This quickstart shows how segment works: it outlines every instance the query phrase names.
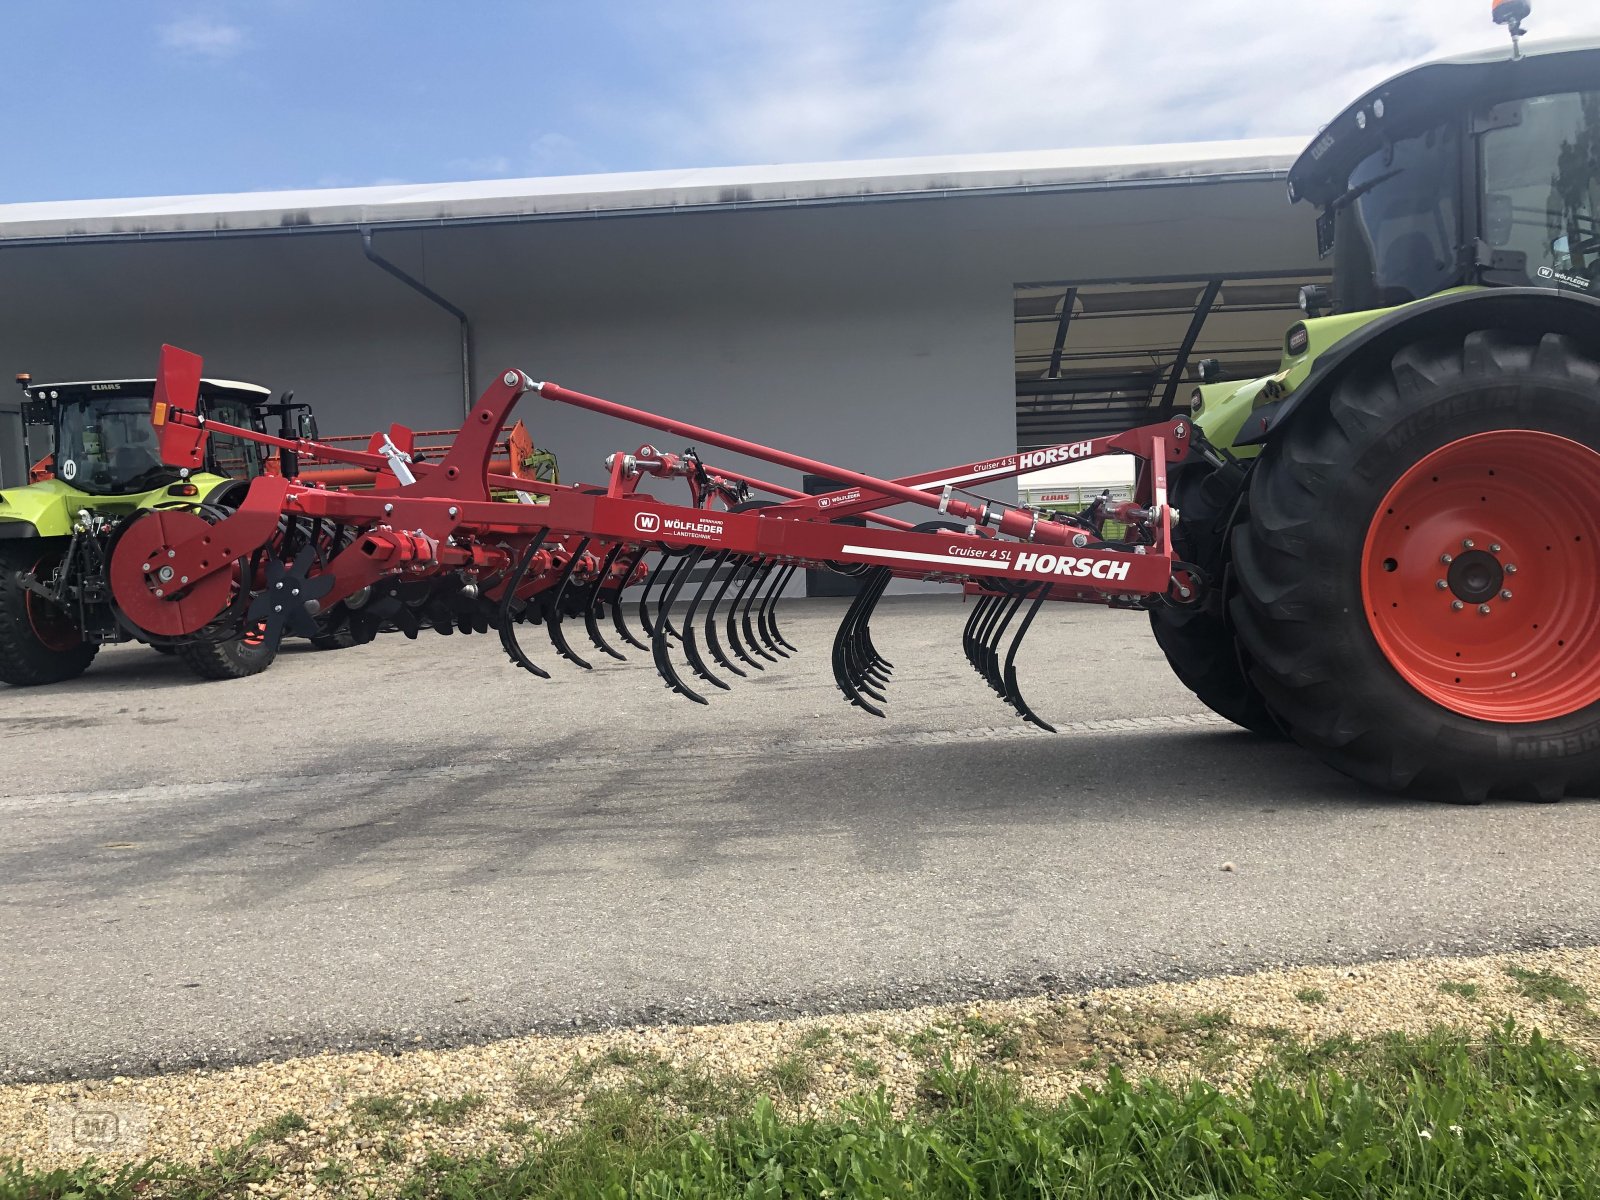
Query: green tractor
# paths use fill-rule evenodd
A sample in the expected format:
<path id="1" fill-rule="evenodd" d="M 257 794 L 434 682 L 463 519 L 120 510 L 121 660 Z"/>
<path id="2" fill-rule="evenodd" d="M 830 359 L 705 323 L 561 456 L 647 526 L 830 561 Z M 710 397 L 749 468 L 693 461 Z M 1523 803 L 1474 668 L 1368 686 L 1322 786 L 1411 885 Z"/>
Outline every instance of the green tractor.
<path id="1" fill-rule="evenodd" d="M 0 491 L 0 680 L 15 687 L 60 682 L 84 673 L 103 644 L 139 639 L 176 656 L 203 679 L 231 679 L 256 674 L 271 664 L 276 651 L 250 632 L 238 636 L 231 621 L 189 636 L 155 639 L 130 627 L 112 606 L 108 570 L 116 540 L 130 519 L 153 510 L 179 509 L 215 522 L 237 504 L 249 482 L 267 468 L 261 444 L 223 436 L 209 437 L 205 467 L 193 473 L 163 466 L 150 418 L 154 380 L 109 380 L 32 385 L 28 376 L 18 376 L 23 389 L 24 457 L 32 461 L 27 430 L 43 426 L 53 431 L 53 451 L 34 467 L 29 485 Z M 203 411 L 233 425 L 261 429 L 269 411 L 285 416 L 306 406 L 272 401 L 267 389 L 246 383 L 206 379 L 199 390 Z M 249 594 L 235 581 L 235 593 Z"/>
<path id="2" fill-rule="evenodd" d="M 1279 372 L 1250 382 L 1205 382 L 1190 399 L 1195 422 L 1222 454 L 1179 472 L 1173 482 L 1177 550 L 1209 583 L 1198 604 L 1153 612 L 1154 630 L 1178 676 L 1213 710 L 1252 731 L 1295 739 L 1344 772 L 1385 789 L 1473 802 L 1495 795 L 1549 800 L 1600 786 L 1600 41 L 1563 41 L 1521 50 L 1525 0 L 1498 0 L 1495 19 L 1512 26 L 1512 49 L 1420 66 L 1370 91 L 1336 117 L 1292 167 L 1290 199 L 1316 204 L 1319 251 L 1332 262 L 1332 287 L 1306 287 L 1300 299 L 1306 318 L 1287 331 Z"/>

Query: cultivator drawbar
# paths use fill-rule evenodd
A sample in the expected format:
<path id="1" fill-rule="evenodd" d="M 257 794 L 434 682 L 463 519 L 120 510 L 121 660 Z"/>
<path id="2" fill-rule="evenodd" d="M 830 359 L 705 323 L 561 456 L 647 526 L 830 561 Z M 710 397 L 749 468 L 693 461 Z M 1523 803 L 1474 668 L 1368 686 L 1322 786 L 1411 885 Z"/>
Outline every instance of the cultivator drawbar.
<path id="1" fill-rule="evenodd" d="M 1195 453 L 1216 456 L 1185 417 L 1103 438 L 891 479 L 864 474 L 506 372 L 486 390 L 444 456 L 422 462 L 409 452 L 410 433 L 396 426 L 364 450 L 305 439 L 286 439 L 206 420 L 196 409 L 199 357 L 165 346 L 152 411 L 164 462 L 183 469 L 197 465 L 210 432 L 278 447 L 284 460 L 365 473 L 376 486 L 356 491 L 319 481 L 315 468 L 297 477 L 262 476 L 227 515 L 155 512 L 132 523 L 113 549 L 112 587 L 124 620 L 167 637 L 229 621 L 264 624 L 266 638 L 346 626 L 363 642 L 382 632 L 496 633 L 512 663 L 542 678 L 549 676 L 524 646 L 519 629 L 541 622 L 556 653 L 578 669 L 594 668 L 568 637 L 578 623 L 599 656 L 622 661 L 624 645 L 648 653 L 669 689 L 696 702 L 775 666 L 797 651 L 778 624 L 777 602 L 797 570 L 823 568 L 860 577 L 861 587 L 834 636 L 831 661 L 838 686 L 852 705 L 882 716 L 894 667 L 873 642 L 870 618 L 895 578 L 949 582 L 976 597 L 962 640 L 972 666 L 1027 720 L 1048 728 L 1023 699 L 1017 680 L 1017 650 L 1045 601 L 1088 601 L 1126 607 L 1193 603 L 1204 583 L 1197 569 L 1173 558 L 1166 471 Z M 609 455 L 605 483 L 566 485 L 499 471 L 495 453 L 515 404 L 527 396 L 577 407 L 836 482 L 837 490 L 815 497 L 705 462 L 695 448 L 674 455 L 647 445 Z M 1131 454 L 1141 464 L 1133 501 L 1102 498 L 1080 515 L 1062 516 L 984 499 L 969 489 L 1060 461 L 1076 461 L 1113 453 Z M 642 490 L 648 480 L 684 486 L 688 502 L 675 504 Z M 883 511 L 906 504 L 935 511 L 918 525 Z M 1115 540 L 1104 535 L 1112 521 L 1127 531 Z"/>

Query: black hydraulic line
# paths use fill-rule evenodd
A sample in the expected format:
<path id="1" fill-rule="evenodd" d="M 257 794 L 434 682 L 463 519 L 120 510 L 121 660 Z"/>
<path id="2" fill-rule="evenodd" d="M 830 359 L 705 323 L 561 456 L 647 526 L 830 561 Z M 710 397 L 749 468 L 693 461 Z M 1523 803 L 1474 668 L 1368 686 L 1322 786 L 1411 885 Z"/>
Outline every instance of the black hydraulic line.
<path id="1" fill-rule="evenodd" d="M 681 641 L 692 670 L 701 678 L 723 690 L 730 690 L 730 685 L 712 673 L 703 660 L 696 639 L 696 614 L 699 606 L 722 565 L 727 561 L 730 551 L 719 551 L 694 594 L 684 616 Z"/>
<path id="2" fill-rule="evenodd" d="M 664 594 L 651 645 L 652 655 L 656 668 L 670 690 L 700 704 L 708 704 L 706 698 L 689 687 L 681 678 L 671 660 L 670 651 L 669 628 L 664 616 L 672 604 L 676 600 L 694 565 L 704 552 L 697 546 L 686 555 L 682 566 L 674 574 Z"/>
<path id="3" fill-rule="evenodd" d="M 1023 697 L 1019 689 L 1015 665 L 1016 654 L 1034 619 L 1051 590 L 1051 585 L 1043 584 L 1018 629 L 1005 661 L 1004 673 L 1005 695 L 1024 720 L 1052 733 L 1058 732 L 1054 726 L 1037 715 Z"/>
<path id="4" fill-rule="evenodd" d="M 562 604 L 575 569 L 583 557 L 591 539 L 586 537 L 581 539 L 562 572 L 554 589 L 554 596 L 550 605 L 546 622 L 547 630 L 553 645 L 562 657 L 586 670 L 593 670 L 592 665 L 573 651 L 567 641 L 562 626 Z"/>
<path id="5" fill-rule="evenodd" d="M 473 370 L 473 341 L 470 320 L 466 312 L 394 263 L 377 252 L 373 243 L 373 229 L 363 226 L 360 230 L 363 251 L 366 258 L 377 266 L 456 318 L 459 324 L 460 342 L 461 381 L 463 398 L 463 416 L 469 414 L 474 406 L 476 395 Z"/>
<path id="6" fill-rule="evenodd" d="M 513 663 L 541 678 L 549 679 L 549 674 L 531 661 L 523 651 L 514 631 L 514 621 L 512 611 L 517 589 L 523 581 L 535 555 L 549 531 L 548 527 L 542 527 L 533 538 L 507 580 L 505 584 L 499 607 L 499 631 L 502 645 Z"/>
<path id="7" fill-rule="evenodd" d="M 729 571 L 719 586 L 713 598 L 706 617 L 705 634 L 708 648 L 717 663 L 741 678 L 746 677 L 746 673 L 729 660 L 722 647 L 716 631 L 716 609 L 736 577 L 748 561 L 744 556 L 739 555 L 732 558 Z"/>

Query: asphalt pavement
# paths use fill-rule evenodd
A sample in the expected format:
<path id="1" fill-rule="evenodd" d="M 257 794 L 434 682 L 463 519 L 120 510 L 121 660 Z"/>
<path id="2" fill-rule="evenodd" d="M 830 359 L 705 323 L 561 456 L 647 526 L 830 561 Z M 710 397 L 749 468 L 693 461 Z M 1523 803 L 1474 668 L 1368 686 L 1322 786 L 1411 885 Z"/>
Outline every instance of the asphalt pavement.
<path id="1" fill-rule="evenodd" d="M 527 640 L 555 678 L 542 683 L 510 666 L 493 638 L 427 635 L 326 654 L 289 647 L 268 675 L 236 683 L 196 683 L 178 662 L 137 646 L 109 649 L 79 682 L 0 694 L 0 1080 L 144 1071 L 344 1047 L 429 1045 L 613 1023 L 729 1020 L 1233 971 L 1258 966 L 1600 941 L 1600 803 L 1453 807 L 1374 796 L 1291 745 L 1263 742 L 1211 718 L 1170 675 L 1139 614 L 1049 605 L 1018 660 L 1025 691 L 1062 732 L 1052 736 L 1019 723 L 960 657 L 960 597 L 887 600 L 873 625 L 876 642 L 896 667 L 887 721 L 848 707 L 832 684 L 828 648 L 843 602 L 786 603 L 783 627 L 805 653 L 698 706 L 667 693 L 642 654 L 586 672 L 558 661 L 535 628 Z"/>

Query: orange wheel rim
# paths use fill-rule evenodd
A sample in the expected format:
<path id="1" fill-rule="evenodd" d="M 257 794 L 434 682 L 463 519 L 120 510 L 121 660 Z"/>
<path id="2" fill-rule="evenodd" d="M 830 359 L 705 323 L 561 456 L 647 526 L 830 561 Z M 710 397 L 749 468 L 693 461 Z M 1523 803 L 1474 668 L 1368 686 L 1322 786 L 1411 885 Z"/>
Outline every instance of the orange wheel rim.
<path id="1" fill-rule="evenodd" d="M 1552 433 L 1506 429 L 1462 438 L 1432 452 L 1403 474 L 1388 492 L 1369 526 L 1361 569 L 1365 608 L 1372 633 L 1389 662 L 1415 690 L 1455 713 L 1489 722 L 1526 723 L 1561 718 L 1600 701 L 1600 452 Z"/>

